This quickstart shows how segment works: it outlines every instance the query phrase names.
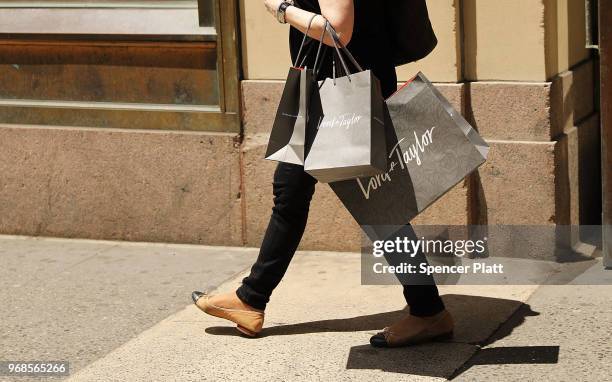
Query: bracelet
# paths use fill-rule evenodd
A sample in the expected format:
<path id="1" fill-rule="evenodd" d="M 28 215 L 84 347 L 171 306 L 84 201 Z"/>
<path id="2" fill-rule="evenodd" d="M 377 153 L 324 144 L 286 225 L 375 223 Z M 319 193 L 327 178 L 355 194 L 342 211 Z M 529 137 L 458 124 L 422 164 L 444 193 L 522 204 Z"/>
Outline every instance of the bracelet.
<path id="1" fill-rule="evenodd" d="M 286 0 L 281 3 L 276 13 L 277 20 L 282 24 L 286 24 L 286 10 L 289 6 L 293 6 L 294 4 L 293 0 Z"/>

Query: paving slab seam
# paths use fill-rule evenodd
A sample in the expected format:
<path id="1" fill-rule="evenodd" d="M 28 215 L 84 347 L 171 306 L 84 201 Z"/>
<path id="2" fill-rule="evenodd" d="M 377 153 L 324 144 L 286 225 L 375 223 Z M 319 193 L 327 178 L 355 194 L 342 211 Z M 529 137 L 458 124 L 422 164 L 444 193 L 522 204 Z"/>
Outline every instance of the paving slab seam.
<path id="1" fill-rule="evenodd" d="M 74 378 L 78 378 L 80 374 L 84 373 L 93 365 L 104 360 L 106 358 L 125 347 L 129 346 L 132 342 L 137 340 L 159 326 L 169 322 L 188 322 L 190 321 L 176 320 L 173 318 L 179 316 L 184 312 L 192 307 L 192 304 L 188 304 L 182 309 L 158 322 L 116 348 L 108 352 L 103 356 L 86 365 L 76 372 L 68 377 L 65 381 L 69 381 Z M 228 287 L 244 277 L 246 275 L 246 271 L 251 267 L 249 266 L 223 280 L 218 286 L 205 292 L 213 292 L 219 290 L 223 290 L 223 288 Z"/>
<path id="2" fill-rule="evenodd" d="M 75 373 L 70 375 L 65 381 L 70 381 L 74 378 L 78 378 L 82 374 L 87 372 L 89 368 L 99 362 L 103 362 L 104 359 L 110 356 L 114 353 L 130 345 L 134 341 L 136 341 L 143 336 L 148 335 L 146 334 L 159 326 L 169 322 L 186 322 L 188 323 L 192 321 L 178 320 L 174 320 L 173 317 L 182 315 L 182 313 L 191 308 L 192 304 L 188 304 L 182 309 L 169 316 L 158 322 L 154 325 L 148 328 L 133 338 L 105 354 L 105 355 L 84 366 L 79 370 Z M 229 278 L 217 287 L 210 290 L 212 292 L 218 290 L 229 281 L 233 280 L 236 275 Z M 239 275 L 244 275 L 244 270 L 238 273 Z"/>
<path id="3" fill-rule="evenodd" d="M 106 244 L 116 246 L 120 245 L 140 247 L 146 246 L 161 247 L 192 248 L 197 248 L 221 250 L 227 249 L 236 250 L 247 252 L 258 249 L 254 247 L 238 246 L 229 246 L 209 245 L 182 243 L 155 242 L 137 241 L 113 240 L 96 239 L 60 237 L 46 236 L 18 235 L 0 234 L 0 240 L 21 240 L 25 241 L 29 240 L 57 242 L 64 242 L 86 244 Z"/>
<path id="4" fill-rule="evenodd" d="M 99 256 L 116 248 L 120 245 L 116 244 L 103 249 L 101 249 L 92 255 L 84 259 L 80 260 L 73 264 L 68 265 L 64 268 L 57 271 L 54 276 L 50 278 L 45 280 L 45 282 L 49 282 L 56 279 L 57 275 L 72 269 L 76 267 L 94 259 Z M 40 281 L 36 275 L 33 275 L 31 278 L 22 283 L 23 286 L 29 285 L 31 283 L 38 280 Z M 3 236 L 0 236 L 0 240 L 4 238 Z"/>
<path id="5" fill-rule="evenodd" d="M 109 365 L 117 364 L 118 361 L 123 362 L 127 361 L 126 356 L 135 349 L 144 349 L 141 343 L 153 343 L 150 339 L 161 338 L 168 338 L 174 330 L 168 330 L 168 327 L 172 327 L 179 323 L 192 323 L 197 321 L 191 319 L 197 310 L 190 304 L 177 312 L 161 320 L 151 327 L 138 334 L 129 341 L 119 346 L 103 356 L 88 364 L 80 370 L 76 371 L 71 377 L 75 380 L 84 380 L 98 372 L 106 373 L 110 370 Z M 454 349 L 454 346 L 465 345 L 473 347 L 474 354 L 465 354 L 459 358 L 454 363 L 444 374 L 444 378 L 452 379 L 457 376 L 474 357 L 490 340 L 507 322 L 515 317 L 522 304 L 519 304 L 519 306 L 511 310 L 509 314 L 504 316 L 502 323 L 497 325 L 491 325 L 492 331 L 486 330 L 491 334 L 482 340 L 467 339 L 462 341 L 444 341 L 449 344 L 447 349 Z M 242 278 L 248 271 L 248 267 L 243 267 L 242 271 L 236 272 L 222 281 L 217 283 L 217 286 L 211 285 L 207 292 L 220 291 L 230 291 L 235 288 Z M 317 257 L 329 254 L 333 254 L 333 252 L 316 252 L 306 251 L 308 256 L 302 257 L 298 257 L 298 261 L 302 260 L 301 264 L 311 271 L 316 271 L 316 269 L 309 269 L 309 265 L 320 263 Z M 301 331 L 310 332 L 303 327 L 320 329 L 316 332 L 325 332 L 325 330 L 321 331 L 321 318 L 315 326 L 308 323 L 299 322 L 302 327 Z M 304 279 L 300 273 L 293 272 L 288 275 L 289 279 L 293 280 L 293 284 L 300 284 Z M 531 296 L 537 289 L 530 290 L 528 295 L 524 294 L 520 299 L 524 303 L 529 300 Z M 323 321 L 323 327 L 331 330 L 329 336 L 333 336 L 333 332 L 339 329 L 335 326 L 329 326 Z M 278 292 L 281 292 L 281 302 L 288 297 L 287 290 L 281 288 Z M 355 360 L 355 354 L 359 355 L 360 350 L 349 354 L 349 359 Z M 362 332 L 367 333 L 373 331 L 370 329 L 366 330 L 357 330 L 354 332 Z M 444 354 L 447 350 L 445 349 L 440 353 L 441 349 L 437 349 L 436 354 Z M 272 319 L 269 324 L 276 324 L 276 320 Z M 355 343 L 349 341 L 348 344 L 355 347 Z M 368 346 L 366 342 L 362 342 L 360 346 Z M 268 341 L 274 344 L 274 339 Z M 284 325 L 283 321 L 277 324 Z M 202 322 L 198 317 L 197 322 Z M 135 361 L 139 362 L 138 357 Z M 179 326 L 179 332 L 182 330 Z M 304 251 L 300 251 L 304 255 Z M 354 280 L 358 283 L 360 281 Z M 342 356 L 345 356 L 343 352 Z"/>
<path id="6" fill-rule="evenodd" d="M 508 317 L 505 321 L 501 322 L 497 327 L 487 338 L 481 341 L 474 343 L 469 344 L 476 346 L 476 351 L 449 376 L 447 380 L 453 380 L 471 367 L 471 363 L 479 354 L 484 347 L 491 343 L 492 340 L 495 339 L 501 329 L 509 322 L 517 318 L 520 314 L 520 310 L 524 307 L 539 288 L 539 287 L 532 290 L 528 297 L 519 305 L 516 308 Z"/>

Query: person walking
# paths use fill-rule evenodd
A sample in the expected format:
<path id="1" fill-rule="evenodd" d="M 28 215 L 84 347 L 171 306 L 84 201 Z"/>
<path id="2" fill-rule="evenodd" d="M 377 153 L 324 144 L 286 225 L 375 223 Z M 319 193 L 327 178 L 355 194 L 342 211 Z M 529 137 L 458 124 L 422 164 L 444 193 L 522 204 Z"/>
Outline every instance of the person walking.
<path id="1" fill-rule="evenodd" d="M 315 190 L 316 179 L 305 172 L 303 166 L 280 162 L 275 170 L 273 184 L 274 208 L 257 259 L 250 272 L 236 291 L 212 296 L 198 291 L 192 293 L 193 302 L 204 312 L 236 323 L 239 331 L 248 336 L 255 336 L 262 330 L 266 307 L 274 290 L 281 281 L 300 242 L 306 226 L 311 200 Z M 311 39 L 308 44 L 319 44 L 320 38 L 325 46 L 334 46 L 328 33 L 323 33 L 327 21 L 334 28 L 341 43 L 346 46 L 364 69 L 370 69 L 380 81 L 383 95 L 386 99 L 397 90 L 397 79 L 389 36 L 388 26 L 385 20 L 385 0 L 302 0 L 298 1 L 264 0 L 267 10 L 280 22 L 291 24 L 289 40 L 292 62 L 296 59 L 305 32 Z M 403 293 L 410 310 L 409 314 L 384 329 L 370 339 L 371 346 L 394 347 L 420 343 L 452 336 L 453 320 L 439 295 L 432 277 L 428 282 L 417 285 L 404 285 Z M 317 79 L 330 78 L 333 74 L 332 56 L 323 54 Z M 400 234 L 416 239 L 414 232 L 408 224 Z M 307 56 L 304 66 L 312 68 L 315 60 L 314 53 Z"/>

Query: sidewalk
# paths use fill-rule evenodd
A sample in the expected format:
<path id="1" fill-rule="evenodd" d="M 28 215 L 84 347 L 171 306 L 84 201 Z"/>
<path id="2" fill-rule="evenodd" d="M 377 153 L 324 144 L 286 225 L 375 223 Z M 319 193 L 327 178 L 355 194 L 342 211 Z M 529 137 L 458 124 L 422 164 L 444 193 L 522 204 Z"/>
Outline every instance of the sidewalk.
<path id="1" fill-rule="evenodd" d="M 11 361 L 36 360 L 65 360 L 70 362 L 71 373 L 100 358 L 167 317 L 183 309 L 190 301 L 190 291 L 195 288 L 213 288 L 250 266 L 258 251 L 251 249 L 102 241 L 0 236 L 0 360 Z M 18 381 L 41 381 L 37 378 L 18 377 Z M 0 381 L 9 380 L 0 375 Z"/>
<path id="2" fill-rule="evenodd" d="M 440 288 L 446 303 L 458 322 L 454 341 L 399 349 L 374 349 L 367 344 L 370 336 L 402 315 L 403 299 L 399 286 L 361 286 L 359 255 L 346 253 L 303 252 L 297 254 L 286 277 L 274 295 L 267 312 L 265 329 L 259 339 L 239 337 L 230 323 L 205 315 L 187 301 L 192 288 L 231 290 L 238 285 L 256 254 L 253 249 L 118 243 L 48 239 L 0 238 L 0 255 L 12 259 L 11 253 L 22 253 L 10 261 L 9 268 L 21 270 L 26 259 L 37 255 L 42 262 L 41 248 L 56 248 L 54 255 L 47 249 L 45 267 L 28 267 L 28 272 L 38 269 L 39 279 L 58 274 L 57 264 L 49 260 L 72 259 L 62 267 L 73 269 L 39 290 L 55 289 L 53 304 L 60 304 L 63 309 L 50 309 L 38 325 L 66 322 L 89 334 L 76 350 L 98 349 L 95 355 L 80 363 L 62 349 L 61 332 L 40 331 L 58 345 L 40 355 L 32 348 L 25 353 L 31 360 L 65 353 L 74 367 L 70 381 L 276 381 L 393 381 L 444 380 L 451 377 L 461 381 L 500 380 L 610 380 L 610 324 L 612 320 L 612 286 L 590 286 L 444 286 Z M 28 325 L 12 323 L 10 314 L 1 321 L 8 322 L 10 330 L 2 339 L 17 349 L 34 343 L 13 341 L 29 332 Z M 101 313 L 114 324 L 88 331 L 83 328 L 99 325 Z M 143 275 L 138 283 L 129 280 L 149 265 L 154 271 Z M 12 299 L 8 305 L 19 311 L 28 300 Z M 112 308 L 84 303 L 82 297 L 104 302 Z M 118 325 L 132 328 L 122 337 L 113 333 Z M 122 288 L 104 281 L 111 275 L 124 284 Z M 99 283 L 98 297 L 89 295 L 90 287 Z M 65 314 L 76 308 L 89 312 L 81 315 Z M 30 304 L 43 307 L 48 299 L 42 298 Z M 64 287 L 70 289 L 71 299 L 65 300 Z M 159 289 L 171 284 L 171 295 Z M 0 358 L 13 360 L 13 355 L 4 353 Z M 121 289 L 108 296 L 106 289 Z M 148 296 L 139 307 L 139 296 Z M 70 250 L 57 251 L 57 245 Z M 3 290 L 10 286 L 3 282 Z"/>

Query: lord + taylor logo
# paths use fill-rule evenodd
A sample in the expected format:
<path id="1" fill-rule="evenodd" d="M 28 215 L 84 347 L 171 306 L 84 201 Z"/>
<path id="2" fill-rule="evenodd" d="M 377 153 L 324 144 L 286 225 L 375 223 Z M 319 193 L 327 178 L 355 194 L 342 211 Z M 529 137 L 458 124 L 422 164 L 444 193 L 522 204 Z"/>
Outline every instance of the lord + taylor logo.
<path id="1" fill-rule="evenodd" d="M 418 167 L 422 165 L 421 155 L 425 152 L 427 147 L 433 143 L 433 132 L 436 127 L 434 125 L 419 137 L 416 132 L 413 132 L 415 141 L 403 153 L 400 149 L 400 144 L 407 138 L 402 138 L 392 149 L 388 159 L 396 158 L 390 162 L 389 171 L 383 174 L 380 174 L 370 178 L 365 187 L 361 179 L 357 178 L 356 180 L 365 199 L 369 200 L 371 193 L 379 188 L 385 183 L 391 182 L 392 178 L 391 174 L 399 164 L 401 170 L 406 170 L 408 165 L 414 160 Z"/>

